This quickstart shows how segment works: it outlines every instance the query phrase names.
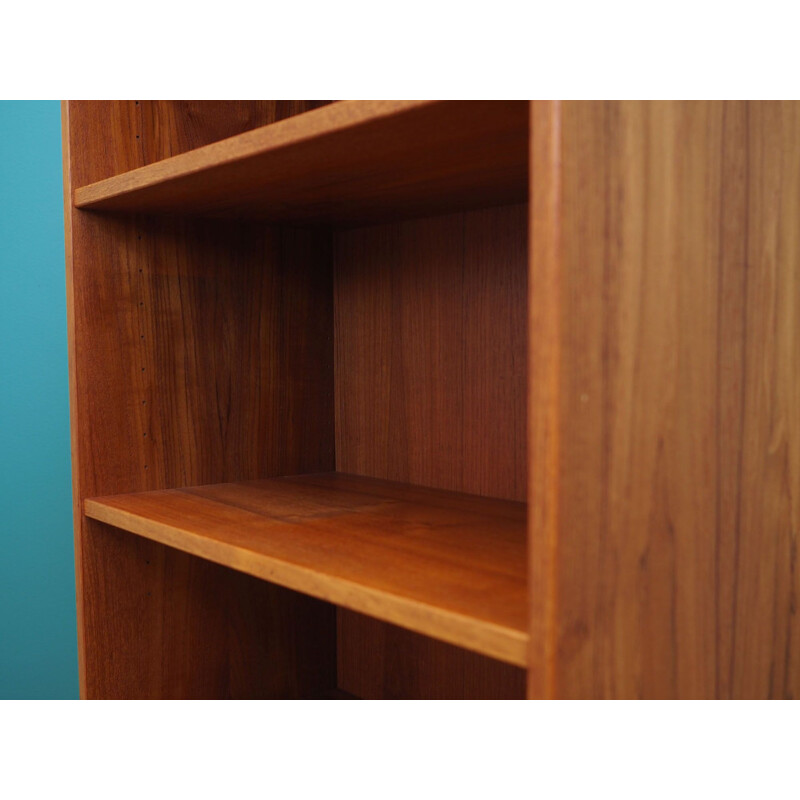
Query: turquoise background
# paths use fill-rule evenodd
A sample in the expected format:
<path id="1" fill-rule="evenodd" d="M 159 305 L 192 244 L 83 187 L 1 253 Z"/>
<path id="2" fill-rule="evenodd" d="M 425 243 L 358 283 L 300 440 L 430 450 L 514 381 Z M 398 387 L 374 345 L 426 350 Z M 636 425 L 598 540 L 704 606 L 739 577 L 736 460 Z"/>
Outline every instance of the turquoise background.
<path id="1" fill-rule="evenodd" d="M 67 349 L 60 115 L 59 101 L 25 102 L 0 101 L 0 698 L 74 698 L 78 696 L 76 626 L 71 509 Z"/>

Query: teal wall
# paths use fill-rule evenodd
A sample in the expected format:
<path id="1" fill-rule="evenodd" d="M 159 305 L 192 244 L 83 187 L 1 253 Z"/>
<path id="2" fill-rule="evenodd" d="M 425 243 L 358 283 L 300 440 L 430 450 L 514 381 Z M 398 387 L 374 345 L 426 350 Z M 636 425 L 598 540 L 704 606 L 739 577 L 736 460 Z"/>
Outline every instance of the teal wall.
<path id="1" fill-rule="evenodd" d="M 67 357 L 60 121 L 59 102 L 0 102 L 0 698 L 75 698 L 78 694 L 75 597 L 72 540 Z"/>

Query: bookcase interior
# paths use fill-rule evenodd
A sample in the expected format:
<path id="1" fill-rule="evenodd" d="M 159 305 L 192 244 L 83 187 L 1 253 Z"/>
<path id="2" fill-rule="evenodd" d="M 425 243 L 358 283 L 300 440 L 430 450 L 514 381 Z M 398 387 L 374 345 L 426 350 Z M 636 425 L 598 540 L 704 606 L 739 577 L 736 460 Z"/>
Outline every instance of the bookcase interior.
<path id="1" fill-rule="evenodd" d="M 796 408 L 800 328 L 797 323 L 800 103 L 723 101 L 70 101 L 63 104 L 67 302 L 80 690 L 85 698 L 529 697 L 534 698 L 754 698 L 799 696 L 796 540 L 800 453 Z"/>
<path id="2" fill-rule="evenodd" d="M 471 196 L 468 210 L 384 214 L 380 221 L 313 224 L 175 213 L 72 211 L 72 239 L 82 255 L 69 277 L 76 283 L 74 373 L 84 424 L 73 426 L 78 452 L 92 456 L 76 460 L 80 499 L 283 476 L 338 472 L 521 503 L 526 499 L 527 204 L 491 194 L 482 208 L 479 196 Z M 78 568 L 85 591 L 79 593 L 87 636 L 82 645 L 85 696 L 191 696 L 524 697 L 526 672 L 520 667 L 252 577 L 102 522 L 79 509 Z M 151 136 L 174 125 L 189 133 L 155 149 L 145 164 L 179 151 L 194 135 L 185 127 L 195 109 L 149 108 Z M 79 104 L 74 111 L 73 138 L 104 119 Z M 77 187 L 118 174 L 122 164 L 107 165 L 105 174 L 87 161 L 84 178 L 72 176 Z M 120 125 L 125 125 L 130 104 L 104 109 Z M 263 111 L 234 117 L 238 128 L 264 120 Z M 525 572 L 523 524 L 514 569 Z M 142 165 L 142 154 L 134 154 L 128 168 Z M 207 128 L 203 132 L 198 145 L 213 141 Z M 118 668 L 107 668 L 110 651 Z M 493 547 L 490 524 L 485 547 Z"/>

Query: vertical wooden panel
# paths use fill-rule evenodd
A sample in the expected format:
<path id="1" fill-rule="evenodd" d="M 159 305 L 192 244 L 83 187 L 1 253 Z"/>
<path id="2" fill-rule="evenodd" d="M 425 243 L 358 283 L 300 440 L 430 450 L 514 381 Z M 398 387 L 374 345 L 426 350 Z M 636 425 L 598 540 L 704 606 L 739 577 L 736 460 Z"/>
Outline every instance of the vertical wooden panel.
<path id="1" fill-rule="evenodd" d="M 214 126 L 187 106 L 145 106 L 152 121 L 147 146 L 131 143 L 141 105 L 80 103 L 67 109 L 66 197 L 72 429 L 82 695 L 87 696 L 258 696 L 265 692 L 296 696 L 316 693 L 335 682 L 335 615 L 330 606 L 272 588 L 253 588 L 252 579 L 198 563 L 179 553 L 128 537 L 83 519 L 80 503 L 88 496 L 334 469 L 331 241 L 327 233 L 272 229 L 254 224 L 119 217 L 76 211 L 70 206 L 70 188 L 85 182 L 92 171 L 136 167 L 143 159 L 165 156 L 165 149 L 194 146 L 253 122 L 250 105 L 244 104 L 241 115 L 219 112 Z M 298 667 L 298 624 L 331 651 L 322 657 L 316 645 L 305 653 L 325 669 Z"/>
<path id="2" fill-rule="evenodd" d="M 741 459 L 738 450 L 742 436 L 746 288 L 748 272 L 747 237 L 743 223 L 747 218 L 748 192 L 748 108 L 746 102 L 724 105 L 721 159 L 725 167 L 721 176 L 721 196 L 725 201 L 727 212 L 721 216 L 720 245 L 718 340 L 717 389 L 717 421 L 719 437 L 717 447 L 718 484 L 716 538 L 717 554 L 716 575 L 716 697 L 733 698 L 733 646 L 735 635 L 736 566 L 739 537 L 739 510 L 741 487 Z"/>
<path id="3" fill-rule="evenodd" d="M 77 353 L 75 368 L 82 408 L 93 424 L 78 425 L 80 450 L 87 455 L 82 476 L 85 496 L 207 483 L 319 469 L 333 463 L 332 294 L 329 237 L 323 232 L 286 231 L 248 224 L 205 221 L 118 218 L 85 213 L 74 228 L 75 245 L 87 265 L 74 305 L 75 326 L 86 337 L 83 353 Z"/>
<path id="4" fill-rule="evenodd" d="M 526 264 L 526 211 L 523 205 L 335 233 L 337 468 L 342 471 L 519 501 L 525 496 Z"/>
<path id="5" fill-rule="evenodd" d="M 338 649 L 339 688 L 362 699 L 522 699 L 525 693 L 525 670 L 344 609 L 339 609 L 339 636 L 343 638 Z"/>
<path id="6" fill-rule="evenodd" d="M 741 398 L 742 412 L 737 447 L 730 455 L 739 458 L 738 539 L 736 543 L 731 684 L 733 696 L 800 698 L 800 617 L 796 611 L 800 594 L 800 565 L 797 558 L 800 530 L 800 322 L 800 103 L 752 103 L 748 103 L 747 215 L 742 225 L 747 232 L 747 269 L 745 280 Z"/>
<path id="7" fill-rule="evenodd" d="M 526 437 L 526 206 L 514 206 L 339 232 L 334 235 L 335 281 L 336 437 L 337 469 L 369 476 L 510 499 L 522 499 L 525 493 Z M 339 677 L 341 689 L 373 697 L 412 697 L 522 696 L 520 671 L 347 612 L 339 612 Z"/>
<path id="8" fill-rule="evenodd" d="M 84 585 L 89 588 L 84 621 L 87 632 L 85 697 L 127 699 L 213 699 L 304 698 L 335 686 L 335 607 L 90 520 L 84 529 Z"/>
<path id="9" fill-rule="evenodd" d="M 544 698 L 555 696 L 557 609 L 557 583 L 555 570 L 558 558 L 559 524 L 559 485 L 561 330 L 562 275 L 561 260 L 561 103 L 539 101 L 531 103 L 530 203 L 528 310 L 529 359 L 528 412 L 528 544 L 529 576 L 528 593 L 531 609 L 529 617 L 529 655 L 527 675 L 528 697 Z"/>
<path id="10" fill-rule="evenodd" d="M 532 372 L 558 361 L 547 381 L 531 383 L 532 459 L 548 454 L 556 464 L 533 467 L 540 479 L 531 483 L 532 630 L 545 636 L 531 651 L 529 693 L 533 696 L 594 697 L 659 697 L 792 696 L 798 680 L 792 607 L 800 582 L 792 554 L 797 533 L 798 435 L 791 410 L 797 389 L 796 351 L 800 330 L 794 314 L 800 265 L 796 229 L 799 178 L 797 107 L 734 103 L 567 103 L 536 106 L 533 123 L 534 184 L 531 318 L 551 319 L 548 342 L 532 325 Z"/>

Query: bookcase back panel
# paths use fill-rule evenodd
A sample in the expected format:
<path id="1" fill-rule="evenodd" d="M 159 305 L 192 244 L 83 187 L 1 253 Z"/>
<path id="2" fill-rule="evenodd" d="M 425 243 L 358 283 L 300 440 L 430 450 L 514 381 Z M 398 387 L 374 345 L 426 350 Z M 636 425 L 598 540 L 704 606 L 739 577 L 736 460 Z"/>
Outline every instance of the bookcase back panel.
<path id="1" fill-rule="evenodd" d="M 527 206 L 517 205 L 345 231 L 334 234 L 336 433 L 337 467 L 340 471 L 512 500 L 526 500 L 527 250 Z"/>
<path id="2" fill-rule="evenodd" d="M 364 699 L 523 699 L 525 695 L 526 670 L 345 609 L 338 609 L 338 685 L 341 690 Z"/>
<path id="3" fill-rule="evenodd" d="M 340 471 L 458 491 L 517 500 L 526 500 L 527 236 L 527 205 L 516 205 L 344 231 L 334 234 L 336 461 Z M 339 687 L 369 697 L 524 697 L 524 671 L 349 612 L 339 610 Z"/>

